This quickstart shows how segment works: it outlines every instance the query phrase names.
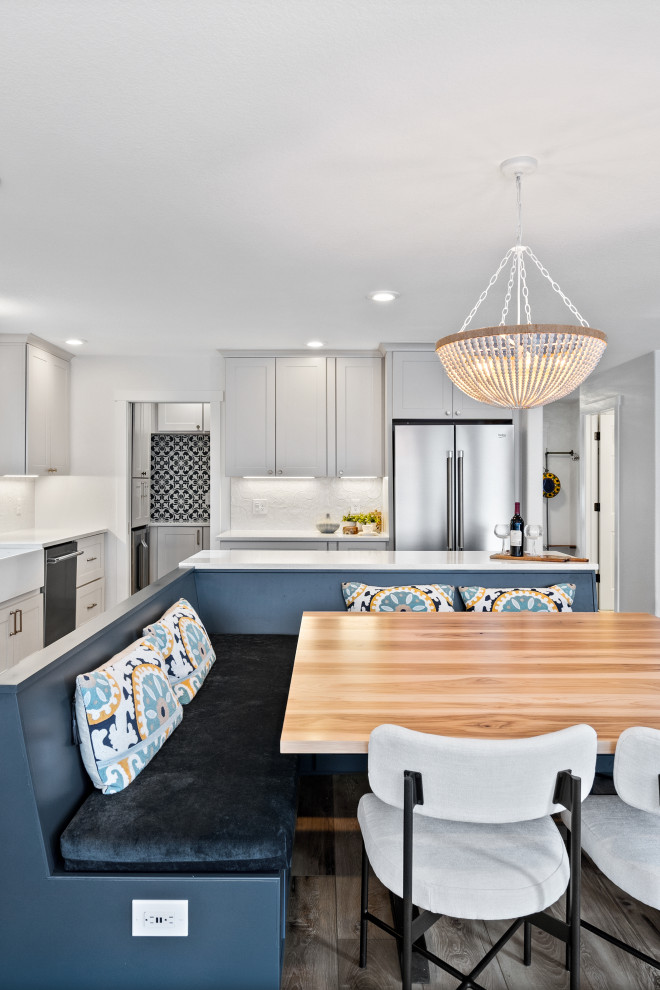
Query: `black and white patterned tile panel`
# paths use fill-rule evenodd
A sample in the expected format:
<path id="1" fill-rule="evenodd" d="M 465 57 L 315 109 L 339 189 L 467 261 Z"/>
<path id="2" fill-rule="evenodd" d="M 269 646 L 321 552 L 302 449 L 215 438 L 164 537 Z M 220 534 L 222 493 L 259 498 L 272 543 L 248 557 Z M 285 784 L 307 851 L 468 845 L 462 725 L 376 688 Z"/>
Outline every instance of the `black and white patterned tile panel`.
<path id="1" fill-rule="evenodd" d="M 210 434 L 157 433 L 151 435 L 151 522 L 209 522 L 210 516 L 208 497 L 210 482 Z"/>

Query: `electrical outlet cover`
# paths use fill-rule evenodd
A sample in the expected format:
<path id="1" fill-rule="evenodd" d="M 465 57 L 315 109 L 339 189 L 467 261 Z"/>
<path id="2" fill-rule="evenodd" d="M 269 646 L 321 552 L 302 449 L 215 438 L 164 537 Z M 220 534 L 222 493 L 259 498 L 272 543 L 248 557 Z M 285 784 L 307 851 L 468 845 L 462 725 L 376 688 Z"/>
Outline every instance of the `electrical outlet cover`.
<path id="1" fill-rule="evenodd" d="M 188 936 L 188 900 L 132 900 L 132 936 L 167 937 Z"/>

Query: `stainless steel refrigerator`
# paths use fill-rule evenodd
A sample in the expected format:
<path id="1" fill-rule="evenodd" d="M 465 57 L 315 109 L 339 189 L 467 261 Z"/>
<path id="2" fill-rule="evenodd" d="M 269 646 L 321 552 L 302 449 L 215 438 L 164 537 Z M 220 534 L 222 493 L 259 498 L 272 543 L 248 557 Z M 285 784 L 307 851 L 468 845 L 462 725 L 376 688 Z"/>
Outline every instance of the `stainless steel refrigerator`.
<path id="1" fill-rule="evenodd" d="M 514 509 L 514 442 L 513 423 L 509 420 L 474 423 L 464 422 L 394 423 L 394 530 L 395 550 L 499 550 L 502 546 L 492 531 L 496 523 L 509 521 Z"/>

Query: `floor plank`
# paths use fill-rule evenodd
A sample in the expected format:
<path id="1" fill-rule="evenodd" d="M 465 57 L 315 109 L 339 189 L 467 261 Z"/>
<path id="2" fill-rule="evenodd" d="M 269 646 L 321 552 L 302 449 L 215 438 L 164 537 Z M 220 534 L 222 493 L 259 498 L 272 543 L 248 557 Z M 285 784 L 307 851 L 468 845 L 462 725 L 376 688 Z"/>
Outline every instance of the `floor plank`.
<path id="1" fill-rule="evenodd" d="M 367 968 L 359 969 L 359 903 L 361 840 L 355 815 L 360 795 L 368 790 L 367 774 L 301 777 L 298 826 L 294 850 L 294 877 L 289 913 L 282 984 L 283 990 L 393 990 L 401 985 L 395 942 L 371 925 Z M 660 956 L 660 913 L 621 893 L 585 856 L 582 877 L 583 917 L 654 956 Z M 490 990 L 568 990 L 569 980 L 564 965 L 564 945 L 539 930 L 533 929 L 533 966 L 525 967 L 522 961 L 522 929 L 482 974 L 479 981 Z M 588 932 L 583 932 L 581 957 L 583 990 L 660 990 L 660 973 Z M 506 922 L 468 922 L 444 917 L 426 934 L 429 948 L 466 973 L 506 928 Z M 370 907 L 373 912 L 390 921 L 389 897 L 375 877 L 370 881 Z M 425 986 L 451 990 L 457 983 L 431 965 L 431 983 Z M 564 898 L 550 910 L 561 918 Z"/>
<path id="2" fill-rule="evenodd" d="M 337 952 L 334 877 L 330 876 L 294 877 L 289 905 L 282 982 L 282 990 L 324 990 L 337 987 Z"/>
<path id="3" fill-rule="evenodd" d="M 366 774 L 345 774 L 334 777 L 335 870 L 336 875 L 337 909 L 337 938 L 342 939 L 359 938 L 361 885 L 361 836 L 356 816 L 359 799 L 368 789 Z M 391 926 L 392 922 L 389 893 L 379 882 L 371 870 L 369 890 L 369 909 Z M 389 939 L 388 935 L 374 926 L 370 926 L 369 939 Z"/>
<path id="4" fill-rule="evenodd" d="M 333 781 L 330 775 L 311 775 L 301 777 L 298 802 L 298 815 L 292 860 L 292 876 L 318 876 L 333 875 L 335 871 L 334 851 L 335 847 L 335 835 Z"/>

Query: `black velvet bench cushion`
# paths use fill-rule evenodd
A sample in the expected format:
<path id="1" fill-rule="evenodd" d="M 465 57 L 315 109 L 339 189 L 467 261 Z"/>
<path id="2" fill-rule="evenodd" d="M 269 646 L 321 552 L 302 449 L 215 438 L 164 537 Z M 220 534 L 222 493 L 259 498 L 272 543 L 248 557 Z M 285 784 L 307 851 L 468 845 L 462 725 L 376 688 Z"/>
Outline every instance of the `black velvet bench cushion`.
<path id="1" fill-rule="evenodd" d="M 297 757 L 280 755 L 279 744 L 297 638 L 283 635 L 212 635 L 217 659 L 198 695 L 184 707 L 184 719 L 151 762 L 125 790 L 111 796 L 94 789 L 63 832 L 60 844 L 65 867 L 69 871 L 118 872 L 187 872 L 254 873 L 280 871 L 290 865 L 296 817 Z"/>

